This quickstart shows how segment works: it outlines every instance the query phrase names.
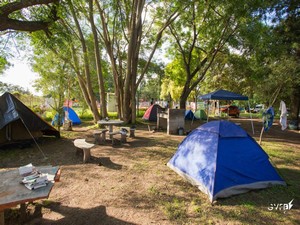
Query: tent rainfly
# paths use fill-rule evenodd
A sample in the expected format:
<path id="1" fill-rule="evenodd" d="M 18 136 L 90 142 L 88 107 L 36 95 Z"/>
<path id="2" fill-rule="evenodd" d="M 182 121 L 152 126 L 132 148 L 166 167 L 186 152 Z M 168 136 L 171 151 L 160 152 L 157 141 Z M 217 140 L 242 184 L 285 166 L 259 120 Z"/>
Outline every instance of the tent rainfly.
<path id="1" fill-rule="evenodd" d="M 248 97 L 240 94 L 221 89 L 201 96 L 200 95 L 200 99 L 205 100 L 239 100 L 243 100 L 248 101 L 248 106 L 250 110 L 250 106 Z M 254 135 L 254 128 L 253 124 L 251 110 L 250 112 L 251 124 L 253 133 Z M 207 119 L 208 121 L 208 116 Z"/>
<path id="2" fill-rule="evenodd" d="M 156 122 L 157 120 L 157 112 L 158 110 L 162 110 L 163 109 L 160 105 L 156 104 L 152 104 L 146 111 L 144 114 L 142 119 L 144 120 Z"/>
<path id="3" fill-rule="evenodd" d="M 286 185 L 285 181 L 281 178 L 270 162 L 267 154 L 250 135 L 238 125 L 229 121 L 222 120 L 208 122 L 194 130 L 181 142 L 176 152 L 167 164 L 173 170 L 192 184 L 196 186 L 203 192 L 208 195 L 211 202 L 219 198 L 223 198 L 247 192 L 251 190 L 266 188 L 275 185 Z"/>
<path id="4" fill-rule="evenodd" d="M 0 98 L 0 145 L 4 145 L 11 144 L 17 142 L 21 142 L 25 140 L 29 140 L 40 137 L 43 135 L 53 136 L 60 137 L 60 133 L 55 128 L 50 125 L 26 106 L 14 96 L 6 91 Z"/>

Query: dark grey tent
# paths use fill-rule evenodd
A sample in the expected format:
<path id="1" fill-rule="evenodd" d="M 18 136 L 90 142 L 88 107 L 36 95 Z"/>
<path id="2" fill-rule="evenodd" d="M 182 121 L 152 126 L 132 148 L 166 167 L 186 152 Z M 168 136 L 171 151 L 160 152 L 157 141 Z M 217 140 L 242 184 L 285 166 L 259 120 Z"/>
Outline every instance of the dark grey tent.
<path id="1" fill-rule="evenodd" d="M 14 96 L 7 92 L 0 97 L 0 146 L 24 141 L 25 140 L 29 140 L 40 137 L 44 135 L 51 136 L 60 137 L 60 133 L 55 128 L 50 125 L 26 106 Z"/>
<path id="2" fill-rule="evenodd" d="M 250 109 L 249 101 L 248 97 L 240 94 L 221 89 L 204 95 L 200 96 L 200 99 L 205 100 L 240 100 L 244 100 L 248 101 L 248 106 Z M 254 135 L 254 129 L 251 112 L 250 113 L 251 123 L 253 133 Z M 207 119 L 208 121 L 208 116 Z"/>

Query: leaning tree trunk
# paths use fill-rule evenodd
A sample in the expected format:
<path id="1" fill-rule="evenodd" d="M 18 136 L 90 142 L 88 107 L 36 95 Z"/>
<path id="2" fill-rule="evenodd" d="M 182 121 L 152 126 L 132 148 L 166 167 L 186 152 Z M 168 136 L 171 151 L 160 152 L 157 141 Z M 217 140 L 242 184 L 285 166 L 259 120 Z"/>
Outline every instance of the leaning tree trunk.
<path id="1" fill-rule="evenodd" d="M 94 49 L 95 53 L 96 67 L 97 71 L 99 88 L 100 98 L 100 108 L 101 116 L 103 117 L 107 117 L 107 111 L 105 97 L 105 91 L 103 75 L 102 71 L 101 58 L 100 54 L 98 37 L 96 27 L 94 21 L 93 4 L 93 0 L 89 0 L 89 18 L 91 25 L 94 41 Z"/>
<path id="2" fill-rule="evenodd" d="M 99 119 L 100 121 L 100 114 L 99 114 L 96 102 L 96 99 L 92 88 L 91 81 L 91 77 L 89 65 L 88 52 L 85 39 L 78 20 L 74 9 L 72 4 L 69 0 L 69 4 L 70 8 L 74 21 L 75 22 L 81 44 L 82 51 L 83 57 L 84 69 L 86 80 L 86 85 L 88 94 L 91 101 L 90 104 L 92 113 L 94 118 L 94 122 L 96 123 Z"/>

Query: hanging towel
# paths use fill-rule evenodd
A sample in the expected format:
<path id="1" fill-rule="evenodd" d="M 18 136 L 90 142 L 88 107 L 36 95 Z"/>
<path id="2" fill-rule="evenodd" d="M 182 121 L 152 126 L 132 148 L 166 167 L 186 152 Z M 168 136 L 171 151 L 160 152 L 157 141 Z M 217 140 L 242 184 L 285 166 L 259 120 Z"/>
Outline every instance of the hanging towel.
<path id="1" fill-rule="evenodd" d="M 281 112 L 280 119 L 281 129 L 284 130 L 287 128 L 287 110 L 286 105 L 284 101 L 282 101 L 281 100 L 279 109 Z"/>

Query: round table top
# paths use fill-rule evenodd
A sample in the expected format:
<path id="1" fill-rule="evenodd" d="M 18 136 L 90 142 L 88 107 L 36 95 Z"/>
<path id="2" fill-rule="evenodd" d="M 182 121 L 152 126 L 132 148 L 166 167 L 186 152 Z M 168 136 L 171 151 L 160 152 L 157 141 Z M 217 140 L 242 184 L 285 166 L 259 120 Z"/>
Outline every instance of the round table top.
<path id="1" fill-rule="evenodd" d="M 121 120 L 100 120 L 99 119 L 98 124 L 103 125 L 119 125 L 125 122 Z"/>

